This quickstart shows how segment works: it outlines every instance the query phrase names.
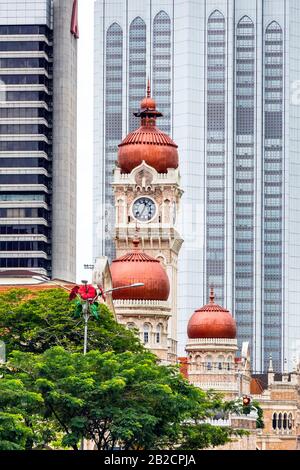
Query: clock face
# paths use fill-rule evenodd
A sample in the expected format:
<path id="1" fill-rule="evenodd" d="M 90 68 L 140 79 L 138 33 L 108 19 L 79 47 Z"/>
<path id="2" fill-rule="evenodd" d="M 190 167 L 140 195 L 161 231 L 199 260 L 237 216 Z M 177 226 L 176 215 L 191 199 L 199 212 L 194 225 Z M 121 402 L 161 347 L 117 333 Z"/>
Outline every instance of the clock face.
<path id="1" fill-rule="evenodd" d="M 152 199 L 145 197 L 141 197 L 134 202 L 132 210 L 133 214 L 133 215 L 136 219 L 142 222 L 147 222 L 153 219 L 156 213 L 156 207 L 155 203 Z"/>

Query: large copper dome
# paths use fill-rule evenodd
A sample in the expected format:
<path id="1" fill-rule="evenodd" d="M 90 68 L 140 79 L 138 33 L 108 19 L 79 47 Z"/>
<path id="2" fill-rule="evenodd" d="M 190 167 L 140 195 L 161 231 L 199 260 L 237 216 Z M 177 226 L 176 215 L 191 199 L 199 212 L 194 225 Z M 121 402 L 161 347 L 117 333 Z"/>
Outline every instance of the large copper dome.
<path id="1" fill-rule="evenodd" d="M 236 338 L 236 323 L 229 311 L 216 304 L 214 300 L 214 293 L 212 288 L 210 296 L 210 303 L 195 311 L 189 321 L 188 325 L 187 334 L 190 339 L 211 338 L 223 338 L 232 339 Z"/>
<path id="2" fill-rule="evenodd" d="M 164 301 L 168 300 L 170 289 L 169 279 L 166 272 L 162 266 L 159 260 L 155 259 L 142 251 L 139 247 L 139 240 L 133 240 L 134 247 L 132 251 L 113 261 L 111 265 L 111 271 L 113 286 L 115 288 L 126 286 L 136 283 L 144 283 L 143 287 L 123 289 L 113 292 L 113 298 L 116 300 L 155 300 Z"/>
<path id="3" fill-rule="evenodd" d="M 156 119 L 163 115 L 156 110 L 156 104 L 154 100 L 151 96 L 149 83 L 148 82 L 147 96 L 141 101 L 141 112 L 134 114 L 141 118 L 141 127 L 135 131 L 129 133 L 119 146 L 118 157 L 118 163 L 123 173 L 129 173 L 144 161 L 149 165 L 154 168 L 160 173 L 166 173 L 169 168 L 178 168 L 178 147 L 171 138 L 156 127 Z"/>

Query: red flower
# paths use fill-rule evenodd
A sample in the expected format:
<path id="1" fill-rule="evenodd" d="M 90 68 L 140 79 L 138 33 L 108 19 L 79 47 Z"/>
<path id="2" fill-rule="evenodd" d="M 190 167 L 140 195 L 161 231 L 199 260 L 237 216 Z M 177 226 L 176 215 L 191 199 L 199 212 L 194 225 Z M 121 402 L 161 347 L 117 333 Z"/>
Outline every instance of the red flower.
<path id="1" fill-rule="evenodd" d="M 69 300 L 71 301 L 75 299 L 77 296 L 79 290 L 79 286 L 75 286 L 72 290 L 69 296 Z"/>
<path id="2" fill-rule="evenodd" d="M 83 300 L 87 301 L 91 301 L 95 300 L 98 295 L 96 289 L 91 285 L 83 285 L 79 287 L 78 294 L 81 298 Z"/>

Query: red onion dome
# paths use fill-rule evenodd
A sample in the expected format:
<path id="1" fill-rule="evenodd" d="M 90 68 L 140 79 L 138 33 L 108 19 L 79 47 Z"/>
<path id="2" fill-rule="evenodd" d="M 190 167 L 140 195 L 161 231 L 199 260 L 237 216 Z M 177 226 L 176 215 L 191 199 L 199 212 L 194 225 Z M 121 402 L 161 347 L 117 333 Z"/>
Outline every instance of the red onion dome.
<path id="1" fill-rule="evenodd" d="M 187 331 L 188 336 L 190 339 L 199 338 L 217 338 L 236 339 L 236 323 L 230 312 L 222 307 L 216 304 L 214 300 L 215 298 L 213 289 L 211 289 L 209 304 L 195 311 L 189 321 Z"/>
<path id="2" fill-rule="evenodd" d="M 178 151 L 178 147 L 174 141 L 166 134 L 159 130 L 156 126 L 156 119 L 163 115 L 156 110 L 156 104 L 155 99 L 151 98 L 150 83 L 148 82 L 147 96 L 142 100 L 140 112 L 134 114 L 141 119 L 141 126 L 136 130 L 128 134 L 119 146 L 118 157 L 118 163 L 122 173 L 129 173 L 144 161 L 150 166 L 154 168 L 160 173 L 166 173 L 169 168 L 177 168 L 179 164 Z"/>
<path id="3" fill-rule="evenodd" d="M 113 288 L 117 288 L 137 283 L 143 283 L 144 287 L 121 289 L 113 292 L 113 298 L 116 300 L 152 300 L 167 301 L 169 297 L 170 289 L 169 279 L 166 272 L 160 262 L 160 261 L 143 252 L 139 247 L 139 240 L 133 240 L 134 249 L 121 257 L 113 261 L 111 265 L 111 271 Z"/>

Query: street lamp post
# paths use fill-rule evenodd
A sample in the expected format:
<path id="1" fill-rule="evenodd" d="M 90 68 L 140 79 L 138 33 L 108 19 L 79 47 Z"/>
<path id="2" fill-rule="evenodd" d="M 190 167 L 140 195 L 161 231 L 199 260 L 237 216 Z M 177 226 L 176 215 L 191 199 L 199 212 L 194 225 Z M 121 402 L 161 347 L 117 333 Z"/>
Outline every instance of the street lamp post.
<path id="1" fill-rule="evenodd" d="M 123 290 L 123 289 L 143 287 L 145 283 L 133 283 L 133 284 L 121 286 L 109 289 L 103 292 L 97 293 L 95 288 L 94 290 L 96 295 L 91 298 L 86 298 L 82 305 L 82 315 L 84 322 L 84 338 L 83 353 L 85 356 L 87 352 L 88 340 L 88 322 L 92 315 L 91 309 L 91 305 L 97 301 L 100 296 L 104 297 L 106 293 L 107 295 L 115 291 Z M 72 292 L 73 290 L 45 276 L 41 275 L 42 276 L 33 276 L 33 279 L 41 281 L 41 283 L 50 283 L 56 285 L 65 290 Z M 88 281 L 83 280 L 81 284 L 87 288 L 88 285 Z M 82 302 L 82 298 L 77 291 L 74 298 L 78 298 Z"/>
<path id="2" fill-rule="evenodd" d="M 109 289 L 103 292 L 101 287 L 99 293 L 92 286 L 88 286 L 88 281 L 82 281 L 82 286 L 87 292 L 89 287 L 90 287 L 93 295 L 90 299 L 87 294 L 85 299 L 82 298 L 80 294 L 80 289 L 77 285 L 75 288 L 71 289 L 54 281 L 47 277 L 42 275 L 40 276 L 33 276 L 34 279 L 41 281 L 41 283 L 51 283 L 71 292 L 70 296 L 70 300 L 77 297 L 82 304 L 82 316 L 84 321 L 84 338 L 83 355 L 87 355 L 88 337 L 88 322 L 93 313 L 91 310 L 92 306 L 96 303 L 99 297 L 105 298 L 105 294 L 107 294 L 124 289 L 142 287 L 144 286 L 144 283 L 135 283 L 128 285 Z M 85 450 L 85 440 L 86 439 L 82 438 L 81 443 L 81 450 Z M 82 303 L 82 299 L 84 302 Z"/>

